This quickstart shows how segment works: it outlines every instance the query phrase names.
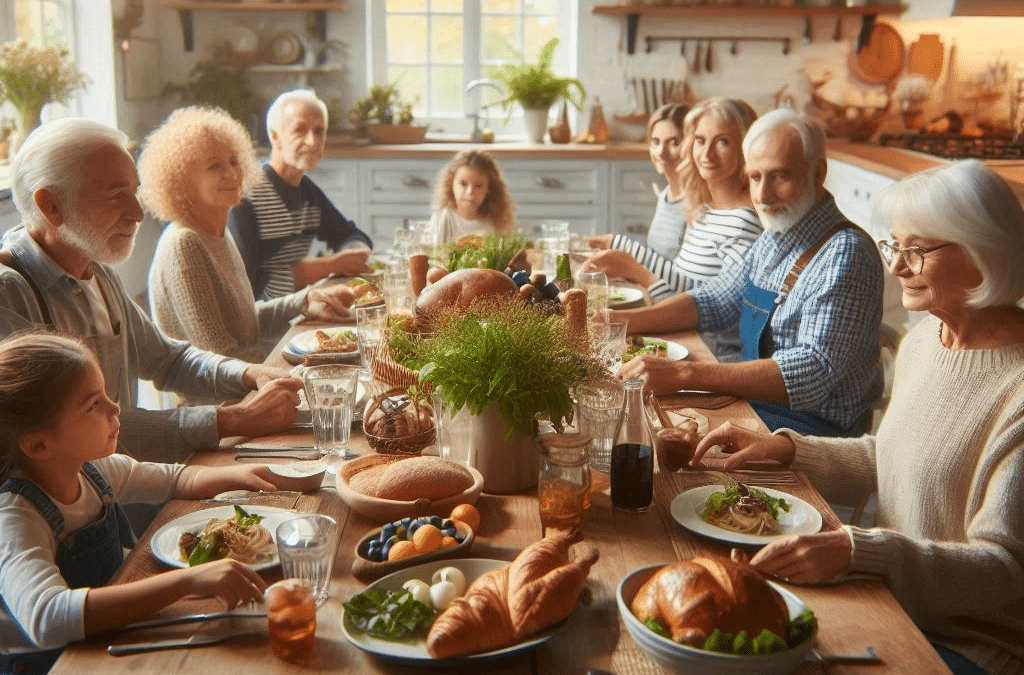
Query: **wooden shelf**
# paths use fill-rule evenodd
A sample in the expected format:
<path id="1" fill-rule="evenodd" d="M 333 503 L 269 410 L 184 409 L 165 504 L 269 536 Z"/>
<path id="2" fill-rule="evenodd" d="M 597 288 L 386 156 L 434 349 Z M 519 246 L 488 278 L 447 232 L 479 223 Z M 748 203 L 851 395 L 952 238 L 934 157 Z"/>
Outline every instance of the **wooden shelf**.
<path id="1" fill-rule="evenodd" d="M 906 8 L 902 5 L 815 6 L 747 5 L 718 5 L 714 6 L 702 5 L 660 5 L 633 4 L 629 5 L 599 5 L 592 8 L 592 13 L 605 15 L 627 17 L 627 54 L 634 54 L 640 16 L 660 18 L 699 18 L 724 17 L 762 19 L 787 18 L 803 18 L 808 21 L 815 16 L 860 16 L 865 22 L 873 21 L 876 16 L 882 14 L 899 15 Z"/>
<path id="2" fill-rule="evenodd" d="M 310 11 L 315 13 L 316 34 L 322 42 L 326 39 L 326 12 L 345 11 L 345 5 L 343 1 L 319 0 L 304 2 L 236 2 L 189 0 L 175 0 L 164 4 L 169 9 L 177 10 L 182 29 L 184 46 L 185 51 L 194 51 L 194 11 L 217 11 L 262 12 L 266 11 L 285 12 L 293 12 Z"/>

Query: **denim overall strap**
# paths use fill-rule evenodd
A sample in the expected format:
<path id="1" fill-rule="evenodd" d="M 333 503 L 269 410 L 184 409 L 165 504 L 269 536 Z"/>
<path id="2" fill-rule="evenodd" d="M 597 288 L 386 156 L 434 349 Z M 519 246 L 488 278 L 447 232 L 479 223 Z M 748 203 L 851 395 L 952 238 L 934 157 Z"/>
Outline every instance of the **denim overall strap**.
<path id="1" fill-rule="evenodd" d="M 770 357 L 775 348 L 771 336 L 770 321 L 777 305 L 776 300 L 778 296 L 775 292 L 755 286 L 752 281 L 748 280 L 744 292 L 740 322 L 740 333 L 743 343 L 743 360 L 753 360 Z"/>

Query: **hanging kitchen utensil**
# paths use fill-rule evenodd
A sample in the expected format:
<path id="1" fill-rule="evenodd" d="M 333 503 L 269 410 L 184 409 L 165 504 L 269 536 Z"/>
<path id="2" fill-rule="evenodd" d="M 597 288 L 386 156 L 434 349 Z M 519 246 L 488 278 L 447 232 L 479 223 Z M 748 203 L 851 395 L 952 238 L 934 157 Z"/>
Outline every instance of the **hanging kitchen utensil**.
<path id="1" fill-rule="evenodd" d="M 738 40 L 734 39 L 732 42 L 730 50 L 730 54 L 734 56 L 738 54 Z"/>
<path id="2" fill-rule="evenodd" d="M 701 41 L 697 41 L 696 46 L 694 61 L 693 73 L 696 75 L 700 75 L 702 66 L 702 45 Z"/>
<path id="3" fill-rule="evenodd" d="M 651 95 L 652 112 L 659 108 L 658 88 L 658 84 L 657 79 L 651 79 L 649 83 Z"/>
<path id="4" fill-rule="evenodd" d="M 805 27 L 804 32 L 802 37 L 804 46 L 808 45 L 812 42 L 813 38 L 812 27 L 812 21 L 810 16 L 805 16 Z"/>
<path id="5" fill-rule="evenodd" d="M 835 22 L 834 31 L 833 29 L 832 37 L 833 41 L 838 42 L 842 40 L 842 16 L 837 16 Z"/>
<path id="6" fill-rule="evenodd" d="M 709 40 L 706 49 L 705 72 L 710 73 L 712 72 L 713 64 L 713 41 Z"/>
<path id="7" fill-rule="evenodd" d="M 649 115 L 652 111 L 650 105 L 648 93 L 647 82 L 646 78 L 641 78 L 640 81 L 642 89 L 643 95 L 642 94 L 644 109 L 645 113 Z"/>
<path id="8" fill-rule="evenodd" d="M 943 69 L 944 47 L 937 34 L 921 34 L 916 42 L 911 44 L 908 54 L 907 72 L 911 74 L 920 74 L 930 79 L 933 84 L 938 81 Z"/>
<path id="9" fill-rule="evenodd" d="M 904 59 L 904 43 L 900 35 L 891 25 L 875 22 L 872 27 L 867 41 L 862 48 L 851 54 L 850 66 L 859 79 L 869 84 L 879 84 L 891 82 L 902 70 Z"/>

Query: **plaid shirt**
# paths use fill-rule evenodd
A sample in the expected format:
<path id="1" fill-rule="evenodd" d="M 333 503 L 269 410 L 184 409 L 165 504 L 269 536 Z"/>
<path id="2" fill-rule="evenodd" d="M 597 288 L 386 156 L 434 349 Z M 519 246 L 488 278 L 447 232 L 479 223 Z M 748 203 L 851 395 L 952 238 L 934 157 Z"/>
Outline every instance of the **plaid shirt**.
<path id="1" fill-rule="evenodd" d="M 788 296 L 777 307 L 771 319 L 772 336 L 776 347 L 771 357 L 780 369 L 792 409 L 813 412 L 847 429 L 872 406 L 883 390 L 878 333 L 882 315 L 883 269 L 878 251 L 867 235 L 849 228 L 834 235 L 807 265 Z M 748 279 L 760 288 L 777 291 L 796 260 L 835 224 L 846 220 L 829 193 L 788 232 L 781 234 L 766 230 L 750 250 L 743 266 L 725 270 L 713 280 L 690 292 L 699 310 L 699 331 L 717 330 L 735 324 L 740 317 L 745 286 Z"/>

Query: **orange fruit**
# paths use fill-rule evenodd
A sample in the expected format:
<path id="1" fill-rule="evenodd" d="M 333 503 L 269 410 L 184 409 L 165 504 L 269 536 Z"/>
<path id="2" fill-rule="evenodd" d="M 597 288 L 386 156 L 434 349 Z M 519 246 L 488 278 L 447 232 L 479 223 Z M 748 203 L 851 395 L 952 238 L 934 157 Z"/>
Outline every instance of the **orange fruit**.
<path id="1" fill-rule="evenodd" d="M 441 547 L 443 536 L 442 531 L 432 524 L 425 524 L 417 528 L 413 536 L 413 542 L 418 553 L 426 553 L 435 551 Z"/>
<path id="2" fill-rule="evenodd" d="M 418 552 L 416 546 L 412 541 L 404 540 L 393 543 L 388 554 L 388 560 L 390 561 L 404 559 L 416 555 Z"/>
<path id="3" fill-rule="evenodd" d="M 452 548 L 458 546 L 459 542 L 455 538 L 451 536 L 446 535 L 442 538 L 441 545 L 441 549 Z"/>
<path id="4" fill-rule="evenodd" d="M 453 520 L 457 520 L 466 524 L 469 528 L 475 532 L 479 527 L 481 520 L 481 515 L 478 509 L 472 504 L 465 503 L 460 504 L 453 508 L 450 517 Z"/>

